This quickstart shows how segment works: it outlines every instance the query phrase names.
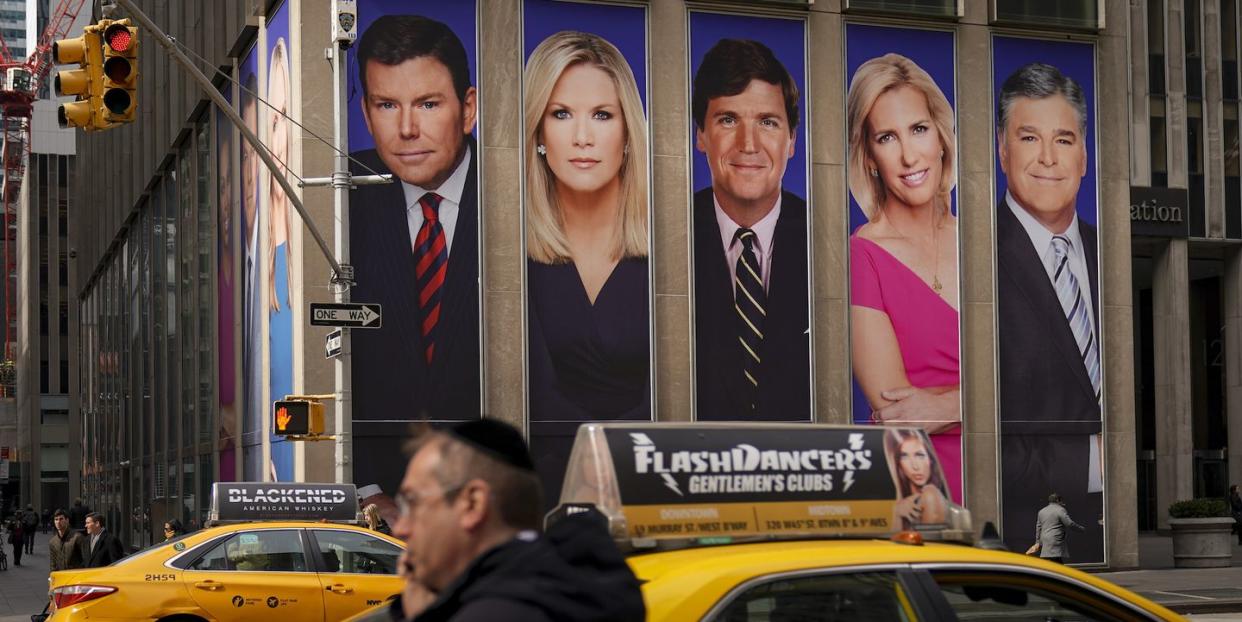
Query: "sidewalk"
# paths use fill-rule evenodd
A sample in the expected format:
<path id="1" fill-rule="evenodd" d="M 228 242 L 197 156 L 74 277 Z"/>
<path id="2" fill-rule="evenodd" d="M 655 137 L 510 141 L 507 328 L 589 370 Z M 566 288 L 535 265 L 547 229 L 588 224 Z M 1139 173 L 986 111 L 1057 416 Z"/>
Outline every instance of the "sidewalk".
<path id="1" fill-rule="evenodd" d="M 23 555 L 21 567 L 15 566 L 11 545 L 4 544 L 5 552 L 8 557 L 8 571 L 0 571 L 0 622 L 29 622 L 31 614 L 41 612 L 47 599 L 49 567 L 48 552 L 48 542 L 51 532 L 45 535 L 40 530 L 36 535 L 34 553 Z"/>
<path id="2" fill-rule="evenodd" d="M 1242 547 L 1234 542 L 1232 567 L 1216 569 L 1174 569 L 1171 537 L 1152 534 L 1139 536 L 1140 570 L 1098 573 L 1100 577 L 1139 593 L 1145 597 L 1181 613 L 1242 612 Z"/>

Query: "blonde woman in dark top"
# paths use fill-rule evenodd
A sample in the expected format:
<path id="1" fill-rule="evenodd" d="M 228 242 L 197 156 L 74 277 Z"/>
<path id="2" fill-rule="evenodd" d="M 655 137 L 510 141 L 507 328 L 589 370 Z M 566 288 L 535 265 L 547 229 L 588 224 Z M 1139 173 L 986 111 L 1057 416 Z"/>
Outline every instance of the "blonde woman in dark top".
<path id="1" fill-rule="evenodd" d="M 649 417 L 648 239 L 647 134 L 643 106 L 631 68 L 615 46 L 594 34 L 565 31 L 549 36 L 532 52 L 526 67 L 526 222 L 531 352 L 531 406 L 533 419 L 580 420 Z"/>

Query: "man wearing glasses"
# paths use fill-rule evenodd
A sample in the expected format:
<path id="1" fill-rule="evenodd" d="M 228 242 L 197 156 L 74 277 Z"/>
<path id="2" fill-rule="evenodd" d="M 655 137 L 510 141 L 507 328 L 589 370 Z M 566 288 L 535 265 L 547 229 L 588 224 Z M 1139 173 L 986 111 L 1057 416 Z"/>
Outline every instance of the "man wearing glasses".
<path id="1" fill-rule="evenodd" d="M 595 620 L 642 620 L 646 616 L 638 583 L 595 512 L 574 515 L 557 522 L 545 535 L 538 532 L 542 505 L 540 483 L 524 440 L 518 430 L 489 418 L 466 422 L 444 430 L 426 431 L 409 443 L 410 460 L 396 499 L 400 514 L 392 535 L 406 541 L 407 549 L 400 562 L 407 584 L 401 598 L 371 620 L 446 620 L 455 622 L 505 620 L 549 621 L 554 619 Z"/>

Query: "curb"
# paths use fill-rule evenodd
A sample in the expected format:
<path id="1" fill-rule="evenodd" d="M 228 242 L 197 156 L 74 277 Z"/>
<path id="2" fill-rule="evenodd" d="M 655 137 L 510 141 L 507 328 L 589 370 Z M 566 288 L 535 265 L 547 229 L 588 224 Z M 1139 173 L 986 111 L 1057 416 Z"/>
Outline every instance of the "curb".
<path id="1" fill-rule="evenodd" d="M 1178 601 L 1159 604 L 1179 614 L 1224 613 L 1242 612 L 1242 599 L 1218 599 L 1207 601 Z"/>

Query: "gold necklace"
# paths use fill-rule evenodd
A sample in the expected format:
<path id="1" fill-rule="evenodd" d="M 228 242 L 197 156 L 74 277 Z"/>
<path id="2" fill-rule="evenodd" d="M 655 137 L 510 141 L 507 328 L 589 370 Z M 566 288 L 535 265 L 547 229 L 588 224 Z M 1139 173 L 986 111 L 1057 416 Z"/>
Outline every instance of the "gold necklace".
<path id="1" fill-rule="evenodd" d="M 937 295 L 941 295 L 943 287 L 938 275 L 939 267 L 938 226 L 936 222 L 936 214 L 933 214 L 933 280 L 931 286 L 933 290 Z M 890 219 L 892 226 L 900 235 L 913 243 L 913 239 L 906 235 Z"/>

